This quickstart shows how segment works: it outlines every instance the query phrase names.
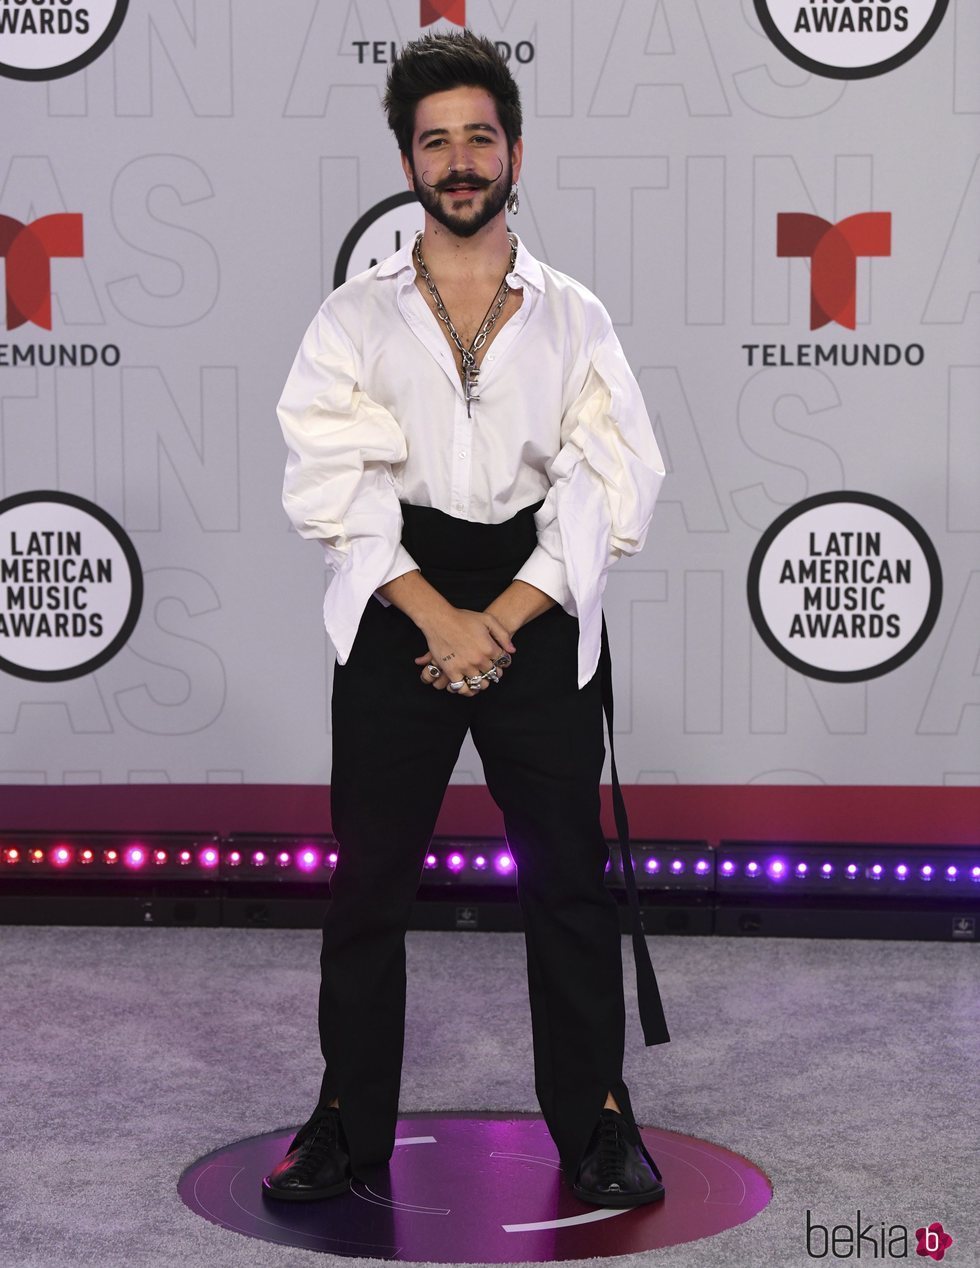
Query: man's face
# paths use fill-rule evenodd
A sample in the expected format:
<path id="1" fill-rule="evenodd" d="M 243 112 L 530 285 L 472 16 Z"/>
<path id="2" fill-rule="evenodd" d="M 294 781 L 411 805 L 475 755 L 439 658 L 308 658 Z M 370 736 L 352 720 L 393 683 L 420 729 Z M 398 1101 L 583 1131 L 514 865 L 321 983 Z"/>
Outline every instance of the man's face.
<path id="1" fill-rule="evenodd" d="M 426 213 L 459 237 L 471 237 L 503 211 L 512 183 L 519 177 L 523 145 L 519 138 L 511 152 L 498 117 L 495 100 L 486 90 L 474 87 L 459 87 L 423 98 L 417 105 L 411 159 L 402 156 L 404 170 Z"/>

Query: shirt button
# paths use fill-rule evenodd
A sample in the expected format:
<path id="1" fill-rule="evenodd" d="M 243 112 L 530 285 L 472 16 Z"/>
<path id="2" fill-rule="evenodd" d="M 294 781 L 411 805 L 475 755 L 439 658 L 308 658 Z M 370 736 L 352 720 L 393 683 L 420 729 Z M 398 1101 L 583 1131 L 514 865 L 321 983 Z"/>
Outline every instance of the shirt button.
<path id="1" fill-rule="evenodd" d="M 459 458 L 465 458 L 466 454 L 465 451 L 461 451 L 457 454 Z"/>

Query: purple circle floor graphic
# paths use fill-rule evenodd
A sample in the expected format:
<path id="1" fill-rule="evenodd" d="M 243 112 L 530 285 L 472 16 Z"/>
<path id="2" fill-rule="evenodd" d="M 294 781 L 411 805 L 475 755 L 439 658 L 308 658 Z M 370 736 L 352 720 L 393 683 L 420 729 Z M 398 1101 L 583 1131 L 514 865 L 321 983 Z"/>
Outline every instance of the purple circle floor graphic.
<path id="1" fill-rule="evenodd" d="M 642 1137 L 664 1176 L 665 1198 L 646 1206 L 622 1210 L 587 1206 L 577 1200 L 561 1174 L 555 1148 L 540 1115 L 438 1112 L 403 1115 L 391 1163 L 354 1182 L 348 1194 L 307 1203 L 277 1201 L 264 1196 L 260 1179 L 283 1157 L 296 1128 L 244 1139 L 207 1154 L 185 1170 L 178 1183 L 179 1196 L 190 1209 L 224 1228 L 263 1240 L 342 1256 L 455 1264 L 543 1262 L 621 1255 L 697 1240 L 745 1222 L 767 1206 L 773 1193 L 766 1175 L 756 1164 L 709 1141 L 644 1127 Z"/>

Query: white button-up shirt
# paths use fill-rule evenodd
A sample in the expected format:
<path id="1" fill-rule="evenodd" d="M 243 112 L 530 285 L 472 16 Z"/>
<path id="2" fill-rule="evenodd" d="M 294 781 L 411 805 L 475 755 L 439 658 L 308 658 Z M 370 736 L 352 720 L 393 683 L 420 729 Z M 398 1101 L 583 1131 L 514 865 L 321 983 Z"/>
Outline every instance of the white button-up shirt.
<path id="1" fill-rule="evenodd" d="M 392 256 L 343 284 L 326 299 L 303 338 L 279 402 L 278 416 L 289 451 L 282 496 L 285 508 L 299 535 L 320 540 L 333 576 L 324 601 L 324 622 L 341 664 L 346 663 L 366 604 L 379 586 L 418 566 L 401 544 L 401 502 L 436 508 L 457 519 L 501 523 L 526 506 L 545 499 L 535 516 L 539 544 L 515 576 L 551 596 L 580 622 L 578 686 L 586 685 L 597 668 L 601 630 L 601 600 L 608 568 L 620 556 L 641 550 L 665 471 L 642 396 L 605 309 L 585 286 L 536 260 L 520 242 L 508 285 L 524 291 L 521 307 L 498 331 L 481 362 L 477 400 L 469 417 L 455 358 L 439 322 L 418 289 L 410 242 Z"/>

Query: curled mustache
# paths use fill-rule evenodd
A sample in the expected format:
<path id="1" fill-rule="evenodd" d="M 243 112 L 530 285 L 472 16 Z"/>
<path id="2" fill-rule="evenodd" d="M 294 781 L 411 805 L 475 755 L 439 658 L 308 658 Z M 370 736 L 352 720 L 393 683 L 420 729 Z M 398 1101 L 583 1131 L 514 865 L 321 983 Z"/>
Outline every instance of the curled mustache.
<path id="1" fill-rule="evenodd" d="M 498 158 L 500 168 L 497 177 L 488 180 L 474 175 L 470 176 L 455 172 L 438 182 L 429 182 L 425 172 L 421 172 L 421 179 L 428 188 L 436 192 L 443 192 L 462 187 L 471 188 L 478 190 L 489 188 L 500 178 L 504 170 L 502 161 Z"/>

